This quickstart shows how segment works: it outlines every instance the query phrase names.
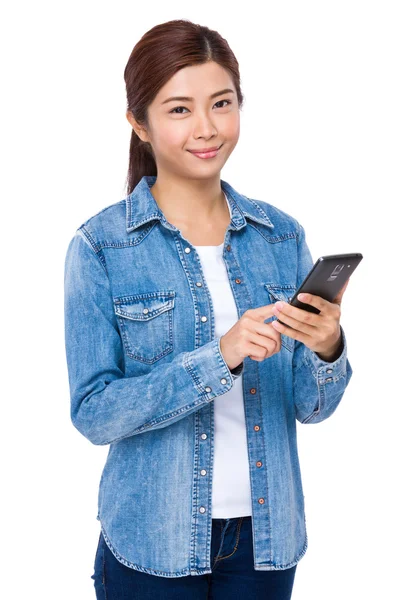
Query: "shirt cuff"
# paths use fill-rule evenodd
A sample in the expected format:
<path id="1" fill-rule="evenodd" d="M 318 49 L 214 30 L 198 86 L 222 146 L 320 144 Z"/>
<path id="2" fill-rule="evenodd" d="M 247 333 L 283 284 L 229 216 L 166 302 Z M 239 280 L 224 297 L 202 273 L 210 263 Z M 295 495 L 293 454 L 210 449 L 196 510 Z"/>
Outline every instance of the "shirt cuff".
<path id="1" fill-rule="evenodd" d="M 227 364 L 220 349 L 220 338 L 215 338 L 206 344 L 189 353 L 186 353 L 185 365 L 186 369 L 190 374 L 197 389 L 206 396 L 208 402 L 230 390 L 233 385 L 234 380 L 237 376 L 232 373 Z"/>
<path id="2" fill-rule="evenodd" d="M 340 324 L 341 337 L 341 354 L 333 361 L 322 360 L 316 353 L 305 346 L 305 356 L 304 360 L 310 365 L 313 373 L 326 373 L 331 376 L 331 380 L 339 376 L 344 373 L 346 369 L 347 349 L 347 343 L 344 331 Z"/>

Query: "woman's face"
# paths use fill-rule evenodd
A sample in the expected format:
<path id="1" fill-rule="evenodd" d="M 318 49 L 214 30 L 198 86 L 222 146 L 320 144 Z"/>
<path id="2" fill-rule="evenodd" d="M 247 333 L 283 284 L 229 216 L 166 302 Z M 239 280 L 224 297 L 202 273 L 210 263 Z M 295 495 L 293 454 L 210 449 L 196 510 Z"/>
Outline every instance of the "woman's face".
<path id="1" fill-rule="evenodd" d="M 240 131 L 240 114 L 236 92 L 229 73 L 214 61 L 181 69 L 163 86 L 148 109 L 149 127 L 147 131 L 135 122 L 131 114 L 127 111 L 127 118 L 142 140 L 151 143 L 155 157 L 158 173 L 166 172 L 191 179 L 205 179 L 219 175 L 221 170 L 237 143 Z M 222 146 L 213 158 L 199 158 L 190 151 Z"/>

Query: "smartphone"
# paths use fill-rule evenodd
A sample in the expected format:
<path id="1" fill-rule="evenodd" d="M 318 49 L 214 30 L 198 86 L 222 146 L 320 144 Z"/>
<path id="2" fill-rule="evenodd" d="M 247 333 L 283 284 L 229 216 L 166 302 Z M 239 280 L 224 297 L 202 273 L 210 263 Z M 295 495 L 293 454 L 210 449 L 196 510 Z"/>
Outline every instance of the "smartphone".
<path id="1" fill-rule="evenodd" d="M 328 255 L 320 257 L 313 266 L 299 288 L 288 302 L 295 307 L 315 313 L 319 315 L 320 310 L 313 306 L 302 302 L 297 299 L 297 295 L 304 292 L 319 296 L 331 302 L 345 284 L 363 258 L 362 253 L 347 253 L 343 254 Z M 277 318 L 280 323 L 287 325 Z"/>

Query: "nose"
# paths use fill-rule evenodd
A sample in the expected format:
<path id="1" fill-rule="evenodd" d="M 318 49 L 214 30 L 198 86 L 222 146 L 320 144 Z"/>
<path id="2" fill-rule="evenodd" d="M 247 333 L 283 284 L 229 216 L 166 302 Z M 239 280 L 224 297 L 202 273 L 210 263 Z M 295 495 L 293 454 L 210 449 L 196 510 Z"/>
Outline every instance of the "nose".
<path id="1" fill-rule="evenodd" d="M 204 112 L 200 113 L 197 113 L 195 117 L 193 135 L 195 139 L 203 138 L 208 139 L 214 136 L 217 136 L 217 130 L 210 115 Z"/>

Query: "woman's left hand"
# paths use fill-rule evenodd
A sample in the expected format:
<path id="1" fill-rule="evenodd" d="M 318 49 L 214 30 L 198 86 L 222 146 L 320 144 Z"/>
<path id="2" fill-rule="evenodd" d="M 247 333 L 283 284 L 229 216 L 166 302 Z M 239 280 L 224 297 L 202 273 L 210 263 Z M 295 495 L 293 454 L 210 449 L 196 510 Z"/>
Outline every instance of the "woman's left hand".
<path id="1" fill-rule="evenodd" d="M 341 345 L 340 319 L 342 298 L 349 282 L 349 278 L 334 299 L 330 302 L 315 294 L 305 294 L 298 299 L 319 309 L 319 315 L 293 306 L 286 302 L 276 302 L 273 307 L 273 313 L 287 325 L 283 325 L 274 319 L 271 324 L 279 332 L 305 344 L 308 348 L 318 354 L 321 360 L 330 361 L 336 354 Z"/>

